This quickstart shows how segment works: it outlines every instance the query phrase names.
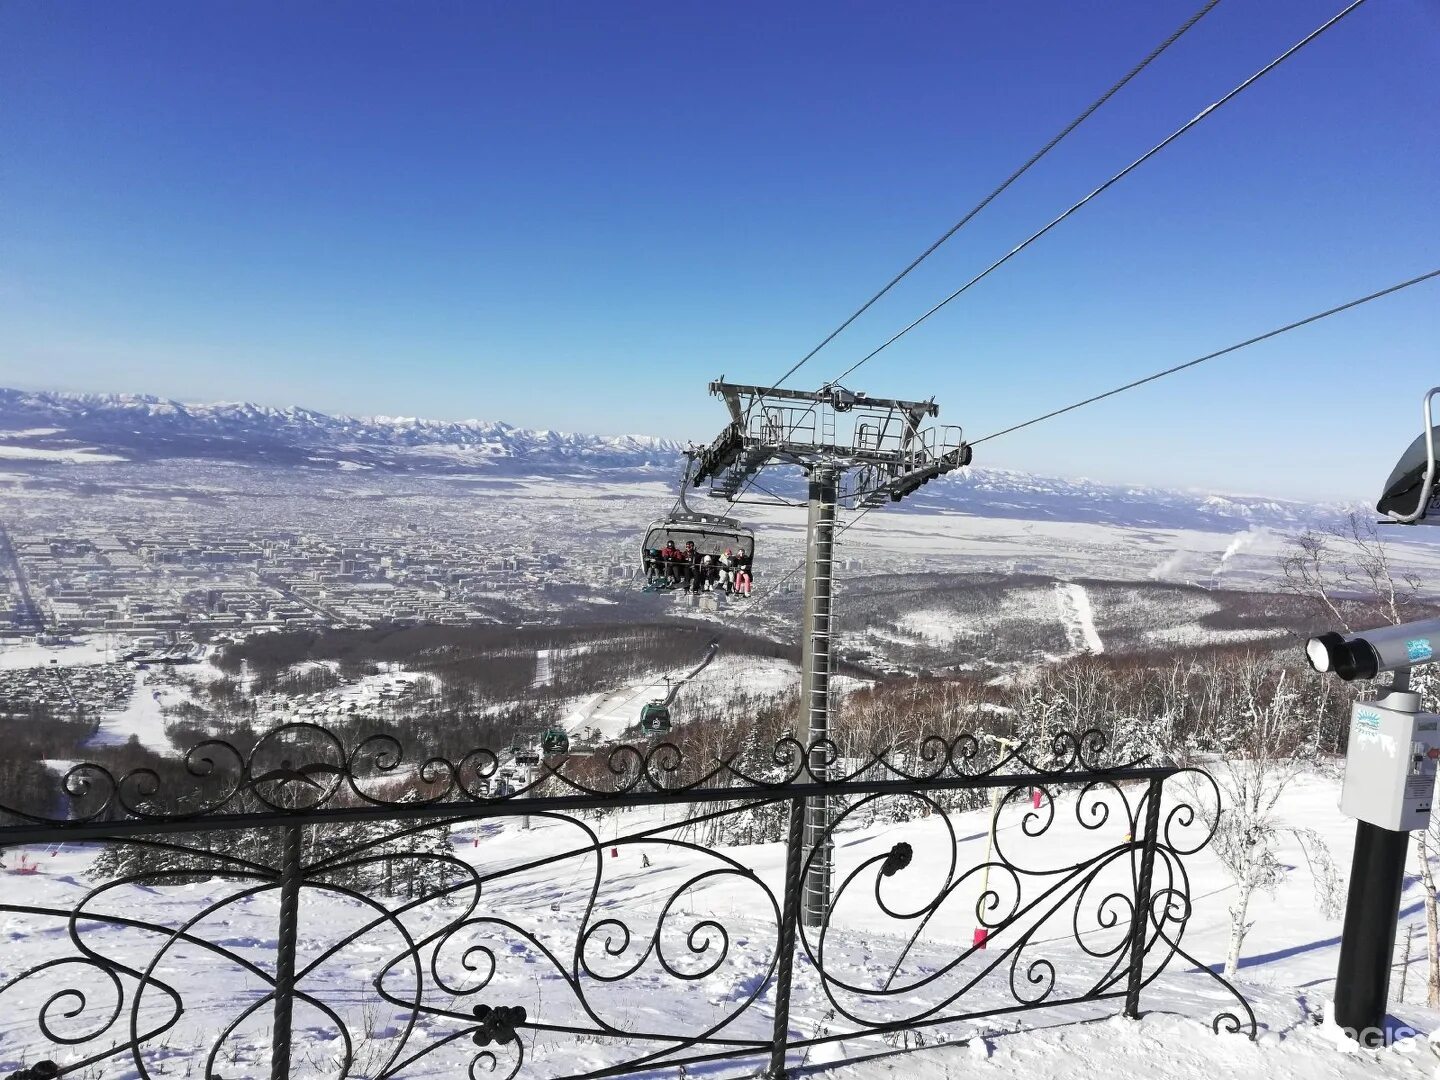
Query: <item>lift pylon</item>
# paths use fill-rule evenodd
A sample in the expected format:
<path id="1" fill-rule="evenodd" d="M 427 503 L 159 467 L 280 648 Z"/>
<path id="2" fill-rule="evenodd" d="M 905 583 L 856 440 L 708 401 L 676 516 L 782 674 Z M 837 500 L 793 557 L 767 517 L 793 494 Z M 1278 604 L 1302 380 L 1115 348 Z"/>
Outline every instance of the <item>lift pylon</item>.
<path id="1" fill-rule="evenodd" d="M 935 402 L 876 398 L 832 384 L 810 392 L 727 383 L 723 379 L 710 383 L 711 393 L 724 399 L 732 421 L 696 458 L 688 476 L 692 486 L 710 485 L 710 496 L 738 501 L 763 469 L 781 466 L 799 467 L 808 478 L 808 510 L 802 638 L 802 707 L 806 714 L 811 771 L 819 781 L 826 778 L 831 708 L 830 680 L 833 658 L 833 553 L 837 510 L 841 504 L 864 510 L 903 499 L 931 480 L 971 462 L 972 452 L 959 427 L 921 426 L 940 412 Z M 810 861 L 803 892 L 802 917 L 806 927 L 821 927 L 828 913 L 831 875 L 830 811 L 825 799 L 807 800 L 804 833 Z"/>

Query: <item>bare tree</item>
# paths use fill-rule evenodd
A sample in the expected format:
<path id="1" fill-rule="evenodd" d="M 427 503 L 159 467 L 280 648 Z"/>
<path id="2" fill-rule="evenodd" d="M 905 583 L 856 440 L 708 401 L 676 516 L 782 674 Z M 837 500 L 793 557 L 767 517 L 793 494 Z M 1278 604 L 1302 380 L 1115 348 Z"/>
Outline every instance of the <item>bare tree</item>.
<path id="1" fill-rule="evenodd" d="M 1313 831 L 1281 827 L 1277 807 L 1293 780 L 1316 765 L 1323 700 L 1312 700 L 1289 671 L 1262 653 L 1245 653 L 1207 667 L 1202 675 L 1216 709 L 1209 723 L 1190 737 L 1185 750 L 1191 756 L 1222 759 L 1225 767 L 1212 770 L 1222 800 L 1216 807 L 1197 797 L 1197 803 L 1215 832 L 1213 850 L 1235 883 L 1236 891 L 1230 909 L 1230 934 L 1225 967 L 1226 978 L 1235 977 L 1248 931 L 1253 927 L 1248 908 L 1257 890 L 1271 891 L 1283 881 L 1287 867 L 1276 855 L 1282 836 L 1290 833 L 1300 844 L 1315 873 L 1317 907 L 1333 915 L 1338 900 L 1334 886 L 1335 876 L 1327 847 Z"/>
<path id="2" fill-rule="evenodd" d="M 1290 590 L 1316 603 L 1324 616 L 1346 632 L 1353 630 L 1344 610 L 1346 597 L 1378 609 L 1378 616 L 1396 625 L 1416 617 L 1420 604 L 1418 579 L 1397 568 L 1376 523 L 1353 510 L 1340 525 L 1319 533 L 1310 529 L 1291 541 L 1291 549 L 1280 561 Z M 1440 826 L 1433 821 L 1428 829 L 1415 832 L 1415 852 L 1422 884 L 1427 930 L 1427 1006 L 1440 1009 L 1440 914 L 1437 910 L 1437 886 L 1430 852 L 1440 849 Z M 1416 672 L 1409 689 L 1421 694 L 1423 701 L 1434 702 L 1438 679 L 1433 671 Z"/>

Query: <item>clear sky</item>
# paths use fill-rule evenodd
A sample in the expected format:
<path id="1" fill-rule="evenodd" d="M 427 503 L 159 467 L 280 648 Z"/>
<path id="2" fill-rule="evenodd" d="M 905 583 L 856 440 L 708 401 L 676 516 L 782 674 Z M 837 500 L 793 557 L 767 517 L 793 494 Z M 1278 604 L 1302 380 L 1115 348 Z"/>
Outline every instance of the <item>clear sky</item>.
<path id="1" fill-rule="evenodd" d="M 29 388 L 145 392 L 189 400 L 241 399 L 351 413 L 499 419 L 527 426 L 710 439 L 725 419 L 708 379 L 772 380 L 1194 10 L 1201 0 L 1006 0 L 930 3 L 239 2 L 0 1 L 0 383 Z M 938 397 L 943 419 L 976 436 L 1150 370 L 1177 362 L 1440 265 L 1440 1 L 1370 0 L 1336 28 L 855 375 L 851 387 L 879 395 Z M 1370 496 L 1418 425 L 1418 396 L 1440 377 L 1440 282 L 981 448 L 979 462 L 1093 478 L 1305 496 Z M 1342 0 L 1224 0 L 1199 25 L 794 380 L 819 385 L 1343 6 Z"/>

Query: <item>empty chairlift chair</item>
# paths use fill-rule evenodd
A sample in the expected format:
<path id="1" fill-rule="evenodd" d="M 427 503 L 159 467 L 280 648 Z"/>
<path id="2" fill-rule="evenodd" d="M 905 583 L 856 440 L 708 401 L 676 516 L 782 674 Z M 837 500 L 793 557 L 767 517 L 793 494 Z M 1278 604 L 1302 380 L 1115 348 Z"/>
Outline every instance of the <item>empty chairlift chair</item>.
<path id="1" fill-rule="evenodd" d="M 1433 426 L 1432 401 L 1440 391 L 1440 387 L 1434 387 L 1426 395 L 1423 402 L 1423 429 L 1400 458 L 1386 483 L 1384 491 L 1376 508 L 1393 522 L 1401 524 L 1440 524 L 1440 507 L 1436 506 L 1435 493 L 1437 475 L 1440 471 L 1440 462 L 1437 458 L 1437 445 L 1440 441 L 1440 429 Z"/>

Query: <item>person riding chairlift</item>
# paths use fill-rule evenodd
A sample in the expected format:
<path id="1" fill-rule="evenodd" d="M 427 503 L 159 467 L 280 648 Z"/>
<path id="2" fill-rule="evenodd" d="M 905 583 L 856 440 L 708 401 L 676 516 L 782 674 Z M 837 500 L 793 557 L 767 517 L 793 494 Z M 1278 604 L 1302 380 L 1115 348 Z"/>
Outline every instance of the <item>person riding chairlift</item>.
<path id="1" fill-rule="evenodd" d="M 680 580 L 681 575 L 679 563 L 683 553 L 674 544 L 672 539 L 667 539 L 664 548 L 660 550 L 661 569 L 665 577 L 673 582 Z"/>
<path id="2" fill-rule="evenodd" d="M 686 592 L 699 591 L 703 584 L 703 578 L 701 566 L 702 555 L 696 548 L 693 541 L 687 541 L 682 556 L 685 566 L 685 588 Z"/>
<path id="3" fill-rule="evenodd" d="M 742 552 L 734 556 L 735 569 L 733 575 L 733 588 L 735 593 L 747 597 L 751 595 L 752 580 L 748 567 L 748 560 Z"/>
<path id="4" fill-rule="evenodd" d="M 732 549 L 727 547 L 717 561 L 719 569 L 717 585 L 722 588 L 728 594 L 733 591 L 735 564 Z"/>

